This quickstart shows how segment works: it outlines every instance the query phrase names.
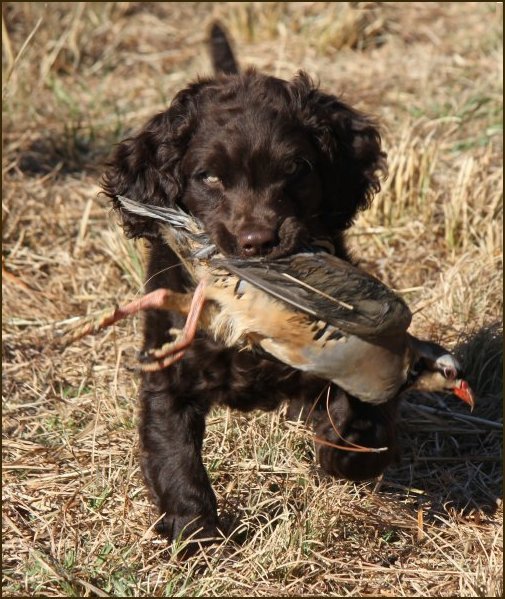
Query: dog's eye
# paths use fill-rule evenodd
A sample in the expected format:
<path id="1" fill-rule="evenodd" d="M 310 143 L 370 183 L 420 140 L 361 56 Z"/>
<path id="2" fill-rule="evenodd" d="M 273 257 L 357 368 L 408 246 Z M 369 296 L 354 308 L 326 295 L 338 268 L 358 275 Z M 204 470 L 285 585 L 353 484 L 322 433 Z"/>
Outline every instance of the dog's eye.
<path id="1" fill-rule="evenodd" d="M 214 188 L 222 186 L 222 182 L 220 178 L 212 174 L 208 173 L 203 173 L 201 177 L 202 182 L 206 185 L 210 187 L 214 187 Z"/>
<path id="2" fill-rule="evenodd" d="M 288 178 L 290 182 L 300 179 L 309 173 L 312 169 L 312 165 L 308 161 L 304 160 L 299 160 L 291 162 L 287 165 L 285 169 L 285 173 Z"/>
<path id="3" fill-rule="evenodd" d="M 294 161 L 290 163 L 286 166 L 285 173 L 288 177 L 294 175 L 297 171 L 299 167 L 299 163 Z"/>

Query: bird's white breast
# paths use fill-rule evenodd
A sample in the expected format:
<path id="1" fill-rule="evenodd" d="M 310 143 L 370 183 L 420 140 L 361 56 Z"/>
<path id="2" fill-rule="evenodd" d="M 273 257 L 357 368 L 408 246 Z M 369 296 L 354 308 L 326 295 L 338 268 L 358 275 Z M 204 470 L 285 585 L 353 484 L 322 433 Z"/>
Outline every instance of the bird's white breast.
<path id="1" fill-rule="evenodd" d="M 338 332 L 334 327 L 328 326 L 324 334 L 315 339 L 313 318 L 294 310 L 285 303 L 270 296 L 246 282 L 235 280 L 233 286 L 223 277 L 223 285 L 214 284 L 208 288 L 208 299 L 218 302 L 221 307 L 212 324 L 212 331 L 215 337 L 230 346 L 242 344 L 244 346 L 259 345 L 262 349 L 286 364 L 333 382 L 350 394 L 368 403 L 382 403 L 395 396 L 406 379 L 408 370 L 408 355 L 405 338 L 367 341 L 352 335 L 343 335 L 339 338 L 331 338 L 333 333 Z"/>

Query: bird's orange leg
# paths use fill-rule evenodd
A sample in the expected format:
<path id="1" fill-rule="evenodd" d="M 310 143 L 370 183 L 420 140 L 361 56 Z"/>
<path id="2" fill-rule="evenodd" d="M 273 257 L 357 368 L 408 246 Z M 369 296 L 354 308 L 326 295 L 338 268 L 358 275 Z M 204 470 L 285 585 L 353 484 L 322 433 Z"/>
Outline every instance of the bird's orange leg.
<path id="1" fill-rule="evenodd" d="M 146 357 L 151 357 L 157 360 L 143 364 L 139 368 L 140 370 L 150 372 L 160 370 L 169 366 L 182 359 L 187 348 L 193 341 L 196 334 L 199 319 L 205 303 L 205 280 L 201 280 L 197 286 L 193 295 L 184 327 L 175 340 L 165 344 L 160 348 L 153 349 L 145 353 Z"/>
<path id="2" fill-rule="evenodd" d="M 164 288 L 160 288 L 150 293 L 123 306 L 118 307 L 113 310 L 107 310 L 89 318 L 87 324 L 75 326 L 70 330 L 65 331 L 61 336 L 60 340 L 60 344 L 67 345 L 87 335 L 94 334 L 130 316 L 132 316 L 143 310 L 155 309 L 159 310 L 176 311 L 183 315 L 189 315 L 191 311 L 194 299 L 190 301 L 191 295 L 186 293 L 178 293 Z M 202 282 L 197 286 L 198 294 L 195 290 L 195 295 L 203 294 L 204 283 Z"/>

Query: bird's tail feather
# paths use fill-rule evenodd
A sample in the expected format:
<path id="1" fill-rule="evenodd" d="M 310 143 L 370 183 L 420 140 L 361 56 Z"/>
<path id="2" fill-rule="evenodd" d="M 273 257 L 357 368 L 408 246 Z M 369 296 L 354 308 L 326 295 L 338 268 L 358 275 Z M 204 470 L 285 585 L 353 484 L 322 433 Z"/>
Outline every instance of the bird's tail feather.
<path id="1" fill-rule="evenodd" d="M 136 201 L 118 194 L 117 198 L 123 208 L 128 212 L 142 216 L 152 218 L 163 221 L 172 226 L 185 229 L 191 233 L 199 233 L 203 232 L 202 227 L 198 220 L 178 207 L 173 208 L 167 207 L 157 206 Z"/>
<path id="2" fill-rule="evenodd" d="M 216 253 L 216 248 L 204 230 L 201 222 L 178 207 L 165 207 L 142 203 L 118 194 L 117 198 L 124 210 L 131 213 L 158 220 L 169 227 L 161 226 L 161 231 L 164 238 L 173 250 L 181 257 L 187 258 L 205 259 Z"/>

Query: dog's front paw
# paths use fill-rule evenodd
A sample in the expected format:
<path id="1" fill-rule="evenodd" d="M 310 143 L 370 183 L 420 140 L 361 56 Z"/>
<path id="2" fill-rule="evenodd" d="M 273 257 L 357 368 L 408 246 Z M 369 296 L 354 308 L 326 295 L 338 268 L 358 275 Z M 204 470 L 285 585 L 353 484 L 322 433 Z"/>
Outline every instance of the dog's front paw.
<path id="1" fill-rule="evenodd" d="M 223 535 L 219 528 L 217 520 L 213 518 L 206 519 L 202 516 L 185 516 L 169 515 L 165 514 L 155 525 L 155 531 L 159 534 L 169 539 L 174 545 L 174 550 L 178 557 L 185 559 L 192 556 L 201 548 L 223 540 Z"/>

